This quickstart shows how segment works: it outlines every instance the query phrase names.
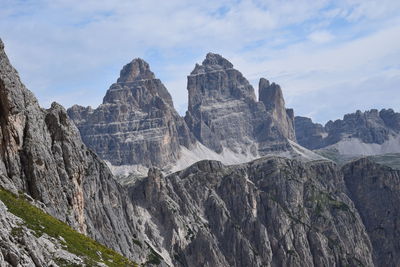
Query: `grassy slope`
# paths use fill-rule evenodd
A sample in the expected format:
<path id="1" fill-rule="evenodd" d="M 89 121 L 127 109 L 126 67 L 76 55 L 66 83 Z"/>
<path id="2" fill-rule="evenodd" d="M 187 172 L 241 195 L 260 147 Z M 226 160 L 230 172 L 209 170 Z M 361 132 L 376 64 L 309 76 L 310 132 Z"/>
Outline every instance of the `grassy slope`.
<path id="1" fill-rule="evenodd" d="M 59 240 L 64 245 L 64 249 L 84 259 L 86 264 L 89 266 L 96 266 L 99 261 L 111 267 L 118 266 L 138 266 L 136 264 L 114 251 L 104 246 L 84 235 L 79 233 L 66 224 L 58 220 L 31 204 L 21 196 L 16 196 L 9 192 L 1 188 L 0 189 L 0 199 L 7 207 L 10 212 L 24 220 L 26 227 L 34 231 L 38 237 L 44 233 Z"/>

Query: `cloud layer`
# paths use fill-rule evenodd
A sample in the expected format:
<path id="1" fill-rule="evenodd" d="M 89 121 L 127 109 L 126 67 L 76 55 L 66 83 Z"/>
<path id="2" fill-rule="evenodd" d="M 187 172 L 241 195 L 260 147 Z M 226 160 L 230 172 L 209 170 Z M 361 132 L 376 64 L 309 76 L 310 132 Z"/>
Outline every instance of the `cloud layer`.
<path id="1" fill-rule="evenodd" d="M 38 97 L 42 105 L 47 106 L 54 100 L 68 107 L 74 104 L 98 106 L 109 85 L 115 81 L 122 66 L 136 57 L 141 57 L 150 63 L 152 69 L 165 84 L 173 96 L 176 108 L 182 113 L 187 107 L 186 77 L 197 62 L 201 62 L 206 53 L 210 51 L 220 53 L 230 60 L 256 87 L 261 76 L 281 84 L 287 101 L 287 105 L 294 108 L 297 115 L 307 115 L 320 122 L 341 117 L 345 113 L 373 108 L 391 107 L 399 111 L 400 53 L 400 2 L 388 0 L 374 1 L 349 0 L 329 1 L 319 0 L 277 1 L 193 1 L 181 0 L 159 1 L 133 1 L 129 0 L 111 1 L 85 0 L 2 0 L 0 12 L 0 32 L 11 60 L 20 73 L 24 82 Z"/>

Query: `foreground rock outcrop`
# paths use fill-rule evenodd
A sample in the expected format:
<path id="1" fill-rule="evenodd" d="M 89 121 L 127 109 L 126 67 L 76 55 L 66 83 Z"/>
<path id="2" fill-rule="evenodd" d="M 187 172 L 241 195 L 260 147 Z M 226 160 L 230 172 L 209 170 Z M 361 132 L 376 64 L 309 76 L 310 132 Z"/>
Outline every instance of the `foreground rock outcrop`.
<path id="1" fill-rule="evenodd" d="M 326 161 L 307 163 L 276 157 L 268 157 L 250 163 L 234 166 L 225 166 L 216 161 L 201 161 L 182 171 L 165 177 L 155 169 L 150 170 L 148 178 L 136 182 L 130 189 L 132 199 L 150 213 L 153 220 L 164 234 L 164 244 L 171 255 L 175 266 L 358 266 L 373 266 L 371 245 L 363 224 L 351 200 L 346 196 L 344 181 L 339 169 L 333 163 Z"/>
<path id="2" fill-rule="evenodd" d="M 49 109 L 42 109 L 33 95 L 21 82 L 15 69 L 11 66 L 5 53 L 3 44 L 0 40 L 0 186 L 14 192 L 26 192 L 36 200 L 41 202 L 49 214 L 67 223 L 79 231 L 138 262 L 145 262 L 149 250 L 146 246 L 142 248 L 136 245 L 132 237 L 145 238 L 138 229 L 139 225 L 135 210 L 130 201 L 126 199 L 127 192 L 114 180 L 112 175 L 105 163 L 82 143 L 79 133 L 73 122 L 69 120 L 66 110 L 55 102 Z"/>
<path id="3" fill-rule="evenodd" d="M 344 175 L 349 194 L 361 216 L 372 243 L 374 260 L 376 266 L 399 266 L 400 260 L 400 248 L 399 250 L 400 230 L 399 220 L 400 216 L 400 208 L 398 204 L 400 201 L 400 154 L 389 155 L 363 158 L 349 163 L 343 167 Z"/>

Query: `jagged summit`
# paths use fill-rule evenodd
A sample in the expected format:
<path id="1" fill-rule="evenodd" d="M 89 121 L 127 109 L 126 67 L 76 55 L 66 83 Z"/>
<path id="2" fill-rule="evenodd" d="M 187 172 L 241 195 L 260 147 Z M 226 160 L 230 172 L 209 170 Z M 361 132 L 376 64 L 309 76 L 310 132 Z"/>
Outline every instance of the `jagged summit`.
<path id="1" fill-rule="evenodd" d="M 203 74 L 206 72 L 212 71 L 223 70 L 231 69 L 233 68 L 233 64 L 223 57 L 221 55 L 209 52 L 206 56 L 201 65 L 197 64 L 196 64 L 194 69 L 191 73 L 191 75 Z"/>
<path id="2" fill-rule="evenodd" d="M 285 104 L 282 91 L 280 86 L 277 84 L 273 82 L 272 84 L 266 79 L 265 78 L 261 78 L 259 82 L 259 101 L 261 101 L 265 104 L 266 108 L 272 108 L 280 106 L 284 106 Z"/>
<path id="3" fill-rule="evenodd" d="M 203 62 L 202 64 L 205 66 L 209 65 L 216 65 L 221 66 L 225 68 L 233 68 L 233 64 L 223 57 L 221 55 L 209 52 L 206 56 L 206 58 Z"/>
<path id="4" fill-rule="evenodd" d="M 294 110 L 285 108 L 285 103 L 281 87 L 275 83 L 270 83 L 266 78 L 261 78 L 259 82 L 259 101 L 263 103 L 267 111 L 269 111 L 276 122 L 276 126 L 287 138 L 296 142 L 296 138 L 294 130 Z"/>
<path id="5" fill-rule="evenodd" d="M 68 114 L 80 130 L 83 141 L 104 159 L 115 165 L 139 165 L 160 167 L 176 160 L 179 156 L 180 146 L 190 147 L 192 140 L 188 129 L 184 121 L 174 109 L 171 96 L 161 81 L 155 77 L 148 64 L 143 59 L 137 58 L 124 66 L 117 82 L 111 85 L 103 100 L 103 104 L 96 109 L 74 106 L 68 109 Z"/>
<path id="6" fill-rule="evenodd" d="M 117 81 L 117 82 L 110 86 L 103 100 L 103 104 L 116 103 L 120 103 L 122 102 L 127 103 L 148 111 L 149 107 L 153 102 L 157 102 L 160 107 L 167 105 L 173 108 L 173 103 L 172 98 L 165 86 L 160 80 L 156 78 L 155 74 L 151 71 L 148 63 L 142 59 L 138 58 L 134 58 L 131 62 L 124 66 L 120 72 L 120 76 Z"/>
<path id="7" fill-rule="evenodd" d="M 189 104 L 185 119 L 188 126 L 202 144 L 218 153 L 228 149 L 234 152 L 252 157 L 268 154 L 272 151 L 285 150 L 287 146 L 286 139 L 296 140 L 293 130 L 293 112 L 286 111 L 282 93 L 279 86 L 273 83 L 272 85 L 265 79 L 261 79 L 260 84 L 264 101 L 257 101 L 253 87 L 240 71 L 236 70 L 230 62 L 218 54 L 208 53 L 201 66 L 197 64 L 188 79 L 188 86 Z"/>
<path id="8" fill-rule="evenodd" d="M 140 58 L 136 58 L 131 61 L 131 62 L 124 66 L 122 70 L 120 72 L 120 76 L 117 81 L 119 83 L 124 83 L 133 82 L 139 80 L 155 79 L 155 75 L 154 74 L 150 69 L 149 64 L 144 60 Z"/>
<path id="9" fill-rule="evenodd" d="M 310 149 L 320 149 L 320 151 L 337 154 L 336 156 L 340 158 L 357 157 L 361 155 L 372 155 L 398 152 L 400 148 L 400 114 L 391 109 L 383 109 L 379 112 L 376 108 L 363 112 L 358 110 L 354 113 L 344 115 L 343 119 L 339 119 L 334 121 L 328 121 L 324 126 L 317 123 L 313 123 L 311 119 L 303 117 L 295 117 L 295 123 L 296 133 L 299 144 Z"/>

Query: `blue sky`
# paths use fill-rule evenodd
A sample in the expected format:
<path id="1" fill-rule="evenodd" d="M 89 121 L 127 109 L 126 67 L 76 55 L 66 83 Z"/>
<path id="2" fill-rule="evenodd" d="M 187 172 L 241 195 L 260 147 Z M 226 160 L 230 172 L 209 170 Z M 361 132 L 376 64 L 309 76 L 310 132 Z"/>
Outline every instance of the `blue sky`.
<path id="1" fill-rule="evenodd" d="M 106 90 L 116 80 L 123 65 L 138 57 L 145 59 L 157 77 L 162 80 L 172 95 L 176 109 L 182 114 L 186 111 L 187 105 L 186 77 L 194 67 L 196 62 L 200 63 L 208 51 L 219 53 L 231 61 L 250 81 L 257 92 L 258 78 L 264 77 L 281 85 L 288 107 L 295 108 L 295 114 L 312 117 L 316 121 L 321 122 L 342 117 L 346 113 L 374 108 L 392 108 L 400 112 L 400 1 L 389 0 L 349 0 L 327 1 L 323 0 L 271 1 L 199 1 L 177 0 L 161 1 L 145 0 L 141 1 L 125 0 L 116 1 L 90 0 L 0 0 L 0 35 L 6 46 L 6 50 L 13 64 L 18 70 L 24 83 L 36 94 L 42 106 L 47 107 L 55 100 L 66 107 L 75 104 L 97 106 L 101 103 Z"/>

